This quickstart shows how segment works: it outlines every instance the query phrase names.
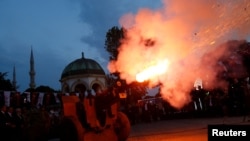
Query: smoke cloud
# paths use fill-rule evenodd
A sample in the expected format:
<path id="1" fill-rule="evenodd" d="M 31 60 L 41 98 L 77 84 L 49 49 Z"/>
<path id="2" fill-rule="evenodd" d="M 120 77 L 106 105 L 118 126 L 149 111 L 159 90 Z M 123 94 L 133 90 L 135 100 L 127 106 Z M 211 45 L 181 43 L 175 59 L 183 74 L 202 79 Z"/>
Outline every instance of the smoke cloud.
<path id="1" fill-rule="evenodd" d="M 182 0 L 165 0 L 163 6 L 157 10 L 152 10 L 145 8 L 140 9 L 136 14 L 129 13 L 120 18 L 120 25 L 127 29 L 125 39 L 121 41 L 122 44 L 119 48 L 119 55 L 117 60 L 109 63 L 108 68 L 110 72 L 121 72 L 121 79 L 126 79 L 127 84 L 136 81 L 136 74 L 160 60 L 168 59 L 170 63 L 166 72 L 157 77 L 150 79 L 149 88 L 161 84 L 160 92 L 163 98 L 169 102 L 173 107 L 180 108 L 191 101 L 189 93 L 194 86 L 194 81 L 199 78 L 206 82 L 207 86 L 212 87 L 216 85 L 223 84 L 216 80 L 216 75 L 220 70 L 218 66 L 218 61 L 221 57 L 229 52 L 232 47 L 237 46 L 243 42 L 249 36 L 250 30 L 250 1 L 246 0 L 195 0 L 184 1 Z M 238 40 L 234 42 L 226 42 L 230 40 Z"/>

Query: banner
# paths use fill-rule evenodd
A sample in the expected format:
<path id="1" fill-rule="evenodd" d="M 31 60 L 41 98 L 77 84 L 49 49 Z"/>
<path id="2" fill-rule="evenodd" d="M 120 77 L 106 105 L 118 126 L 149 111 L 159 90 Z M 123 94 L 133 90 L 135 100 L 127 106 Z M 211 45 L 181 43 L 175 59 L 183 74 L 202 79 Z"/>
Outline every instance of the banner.
<path id="1" fill-rule="evenodd" d="M 58 103 L 60 103 L 60 99 L 58 97 L 58 93 L 53 93 L 55 98 L 55 102 Z"/>
<path id="2" fill-rule="evenodd" d="M 4 91 L 4 96 L 5 104 L 6 106 L 10 106 L 10 96 L 11 92 L 9 91 Z"/>
<path id="3" fill-rule="evenodd" d="M 30 92 L 23 92 L 26 94 L 26 98 L 25 103 L 31 102 L 30 96 Z"/>
<path id="4" fill-rule="evenodd" d="M 38 97 L 37 108 L 38 108 L 43 105 L 43 102 L 44 94 L 45 93 L 41 92 L 39 94 L 38 92 Z"/>

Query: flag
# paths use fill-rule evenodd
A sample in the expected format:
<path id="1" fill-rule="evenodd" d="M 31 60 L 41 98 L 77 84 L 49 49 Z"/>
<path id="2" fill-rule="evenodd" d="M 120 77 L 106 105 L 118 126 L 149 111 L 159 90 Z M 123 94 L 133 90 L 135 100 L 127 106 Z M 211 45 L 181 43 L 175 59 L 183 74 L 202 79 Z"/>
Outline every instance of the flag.
<path id="1" fill-rule="evenodd" d="M 4 96 L 5 104 L 6 106 L 10 106 L 10 96 L 11 92 L 9 91 L 4 91 Z"/>
<path id="2" fill-rule="evenodd" d="M 38 94 L 38 98 L 37 107 L 38 109 L 42 104 L 43 106 L 43 101 L 44 93 L 43 92 L 39 92 Z"/>

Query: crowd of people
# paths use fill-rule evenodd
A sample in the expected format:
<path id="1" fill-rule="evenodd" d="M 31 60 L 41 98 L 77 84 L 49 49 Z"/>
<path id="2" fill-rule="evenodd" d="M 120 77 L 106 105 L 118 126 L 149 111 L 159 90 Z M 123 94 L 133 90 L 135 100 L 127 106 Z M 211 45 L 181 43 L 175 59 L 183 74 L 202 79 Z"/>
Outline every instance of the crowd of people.
<path id="1" fill-rule="evenodd" d="M 25 102 L 18 106 L 12 102 L 8 107 L 4 102 L 0 102 L 1 103 L 0 122 L 0 132 L 2 135 L 2 139 L 8 141 L 47 141 L 48 139 L 59 138 L 60 136 L 60 129 L 63 128 L 62 121 L 64 117 L 63 112 L 63 102 L 55 105 L 47 95 L 45 95 L 43 105 L 37 105 L 37 96 L 34 94 L 32 94 L 30 100 Z M 88 125 L 87 125 L 85 109 L 81 107 L 83 106 L 83 98 L 91 99 L 95 99 L 95 104 L 97 117 L 100 121 L 101 124 L 104 121 L 100 119 L 103 114 L 103 109 L 107 109 L 110 117 L 114 116 L 111 112 L 110 106 L 117 101 L 117 97 L 112 95 L 108 94 L 108 91 L 103 92 L 103 94 L 96 93 L 96 96 L 92 95 L 89 90 L 86 96 L 78 95 L 80 101 L 76 103 L 76 108 L 77 110 L 75 114 L 80 118 L 79 121 L 83 121 L 83 125 L 87 130 Z M 67 96 L 76 96 L 74 93 Z"/>
<path id="2" fill-rule="evenodd" d="M 120 109 L 126 114 L 130 121 L 131 125 L 145 123 L 147 123 L 174 118 L 184 118 L 207 117 L 215 117 L 222 116 L 225 120 L 227 116 L 242 116 L 244 121 L 250 121 L 250 86 L 248 81 L 236 79 L 232 79 L 227 88 L 222 89 L 220 88 L 211 90 L 207 90 L 200 87 L 197 89 L 193 89 L 190 93 L 192 100 L 190 103 L 181 109 L 175 109 L 166 101 L 165 101 L 160 97 L 156 97 L 149 99 L 143 99 L 135 103 L 128 103 Z M 40 105 L 39 107 L 34 103 L 31 102 L 27 105 L 20 107 L 16 107 L 1 105 L 0 120 L 0 132 L 2 136 L 1 140 L 6 139 L 9 141 L 46 141 L 50 138 L 57 137 L 60 131 L 60 124 L 63 117 L 63 112 L 62 105 L 56 107 L 52 107 Z M 103 101 L 102 97 L 99 101 Z"/>
<path id="3" fill-rule="evenodd" d="M 4 105 L 1 106 L 0 119 L 0 126 L 1 140 L 4 141 L 4 140 L 9 141 L 46 141 L 50 138 L 52 138 L 56 134 L 56 130 L 59 129 L 60 121 L 60 109 L 56 108 L 53 108 L 49 111 L 43 107 L 38 108 L 36 107 L 21 107 L 23 108 L 18 107 L 16 108 Z"/>
<path id="4" fill-rule="evenodd" d="M 129 105 L 125 112 L 128 116 L 132 124 L 144 123 L 148 123 L 161 120 L 176 118 L 184 118 L 207 117 L 222 117 L 225 119 L 229 116 L 243 116 L 243 121 L 250 121 L 250 87 L 249 80 L 243 79 L 233 79 L 228 82 L 228 87 L 211 89 L 207 90 L 200 87 L 194 88 L 190 93 L 191 98 L 192 96 L 192 101 L 181 109 L 176 109 L 171 106 L 167 101 L 165 101 L 160 97 L 140 100 L 137 104 Z"/>

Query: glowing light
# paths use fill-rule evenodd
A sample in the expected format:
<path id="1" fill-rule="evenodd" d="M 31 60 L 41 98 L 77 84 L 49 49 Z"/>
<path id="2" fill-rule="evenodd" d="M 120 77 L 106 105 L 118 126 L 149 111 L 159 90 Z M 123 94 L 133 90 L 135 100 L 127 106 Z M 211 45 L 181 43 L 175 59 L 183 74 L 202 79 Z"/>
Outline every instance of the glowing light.
<path id="1" fill-rule="evenodd" d="M 121 43 L 117 60 L 111 61 L 108 66 L 109 71 L 113 73 L 119 72 L 121 79 L 125 79 L 129 85 L 135 81 L 142 82 L 148 80 L 147 86 L 153 87 L 160 84 L 160 93 L 164 100 L 167 100 L 172 107 L 181 108 L 193 100 L 189 93 L 194 88 L 192 84 L 197 77 L 201 75 L 206 82 L 206 86 L 211 88 L 218 84 L 225 85 L 217 79 L 217 73 L 221 73 L 216 64 L 220 58 L 231 52 L 231 45 L 221 44 L 228 40 L 236 40 L 248 39 L 250 34 L 250 15 L 250 0 L 231 0 L 223 1 L 199 0 L 189 1 L 189 3 L 184 3 L 180 0 L 162 0 L 164 5 L 159 9 L 152 10 L 147 8 L 139 9 L 136 14 L 129 13 L 123 16 L 120 20 L 121 27 L 127 30 Z M 165 63 L 158 61 L 167 58 Z M 233 43 L 232 46 L 237 45 Z"/>
<path id="2" fill-rule="evenodd" d="M 138 82 L 142 82 L 146 80 L 152 79 L 159 76 L 163 74 L 167 71 L 169 65 L 169 61 L 166 59 L 162 61 L 160 61 L 155 65 L 149 66 L 149 67 L 145 69 L 141 72 L 136 75 L 136 79 Z"/>

